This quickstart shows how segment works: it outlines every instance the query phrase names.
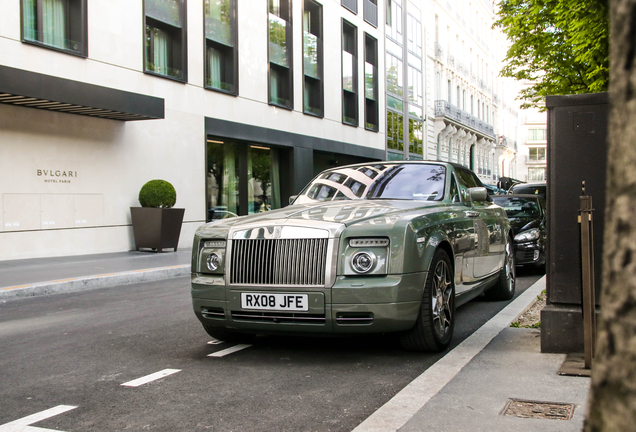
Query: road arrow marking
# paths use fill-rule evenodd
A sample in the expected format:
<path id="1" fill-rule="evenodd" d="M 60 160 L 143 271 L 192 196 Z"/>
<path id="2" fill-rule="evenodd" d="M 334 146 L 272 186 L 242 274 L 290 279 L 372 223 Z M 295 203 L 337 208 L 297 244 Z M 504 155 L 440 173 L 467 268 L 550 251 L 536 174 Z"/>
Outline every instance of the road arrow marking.
<path id="1" fill-rule="evenodd" d="M 165 377 L 175 373 L 180 372 L 180 370 L 174 369 L 166 369 L 131 381 L 121 384 L 121 386 L 136 387 Z"/>
<path id="2" fill-rule="evenodd" d="M 47 429 L 29 426 L 32 424 L 49 418 L 71 410 L 78 407 L 75 406 L 60 405 L 49 409 L 23 418 L 0 426 L 0 432 L 63 432 L 61 431 L 55 431 L 51 429 Z"/>

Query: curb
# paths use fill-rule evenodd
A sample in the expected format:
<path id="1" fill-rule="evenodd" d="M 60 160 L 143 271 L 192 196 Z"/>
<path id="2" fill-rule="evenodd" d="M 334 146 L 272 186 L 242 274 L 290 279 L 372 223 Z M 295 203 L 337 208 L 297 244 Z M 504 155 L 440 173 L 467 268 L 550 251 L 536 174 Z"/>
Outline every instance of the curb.
<path id="1" fill-rule="evenodd" d="M 62 280 L 42 282 L 17 286 L 0 288 L 0 301 L 13 300 L 17 299 L 51 294 L 77 292 L 87 290 L 111 287 L 121 285 L 159 280 L 188 275 L 190 274 L 190 264 L 166 267 L 138 270 L 82 277 L 72 278 Z"/>

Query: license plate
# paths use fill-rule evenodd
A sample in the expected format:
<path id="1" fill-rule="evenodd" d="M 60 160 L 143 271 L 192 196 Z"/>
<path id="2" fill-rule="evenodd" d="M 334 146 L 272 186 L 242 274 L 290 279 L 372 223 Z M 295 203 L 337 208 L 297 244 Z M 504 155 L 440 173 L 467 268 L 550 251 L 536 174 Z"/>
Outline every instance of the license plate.
<path id="1" fill-rule="evenodd" d="M 271 310 L 284 311 L 308 311 L 308 294 L 283 294 L 261 293 L 241 293 L 241 307 L 244 309 Z"/>

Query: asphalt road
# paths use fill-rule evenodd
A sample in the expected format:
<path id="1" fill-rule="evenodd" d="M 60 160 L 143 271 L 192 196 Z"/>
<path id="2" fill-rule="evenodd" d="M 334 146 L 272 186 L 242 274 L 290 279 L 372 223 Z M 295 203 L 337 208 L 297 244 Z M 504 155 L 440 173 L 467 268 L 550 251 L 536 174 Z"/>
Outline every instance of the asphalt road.
<path id="1" fill-rule="evenodd" d="M 393 338 L 387 336 L 337 338 L 259 337 L 254 345 L 220 357 L 209 357 L 237 345 L 226 343 L 213 345 L 191 310 L 188 276 L 163 281 L 129 285 L 70 294 L 60 294 L 0 303 L 0 432 L 11 430 L 6 424 L 17 421 L 37 427 L 65 431 L 350 431 L 443 355 L 414 353 L 403 351 Z M 510 302 L 488 302 L 481 297 L 459 308 L 451 350 Z M 517 296 L 541 277 L 540 273 L 518 270 Z M 121 385 L 167 369 L 170 375 L 135 387 Z M 68 411 L 56 415 L 24 418 L 63 405 L 69 406 Z"/>

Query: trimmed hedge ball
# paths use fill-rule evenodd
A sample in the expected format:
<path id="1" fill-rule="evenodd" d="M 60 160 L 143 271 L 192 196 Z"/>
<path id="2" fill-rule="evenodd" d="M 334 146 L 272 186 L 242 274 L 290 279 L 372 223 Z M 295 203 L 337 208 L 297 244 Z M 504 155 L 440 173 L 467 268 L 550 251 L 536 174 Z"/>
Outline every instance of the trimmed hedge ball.
<path id="1" fill-rule="evenodd" d="M 172 208 L 176 202 L 176 191 L 172 184 L 164 180 L 151 180 L 142 186 L 139 195 L 139 201 L 142 207 Z"/>

